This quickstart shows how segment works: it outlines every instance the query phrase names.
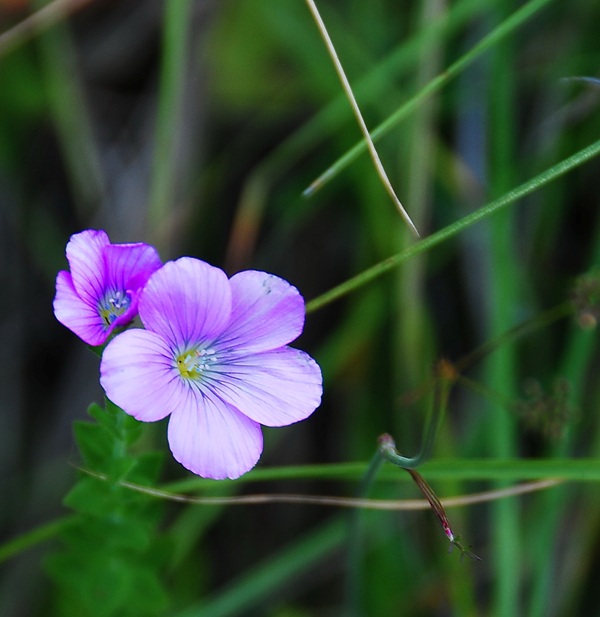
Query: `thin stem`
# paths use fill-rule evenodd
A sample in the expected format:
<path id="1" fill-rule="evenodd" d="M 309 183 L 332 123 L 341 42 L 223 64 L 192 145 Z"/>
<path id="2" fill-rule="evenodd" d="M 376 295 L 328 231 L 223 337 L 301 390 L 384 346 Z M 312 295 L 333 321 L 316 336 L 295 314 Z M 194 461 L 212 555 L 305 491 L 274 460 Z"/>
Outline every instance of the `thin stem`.
<path id="1" fill-rule="evenodd" d="M 325 25 L 313 0 L 306 0 L 308 7 L 311 12 L 326 46 L 345 93 L 349 101 L 355 116 L 376 170 L 386 190 L 398 209 L 404 220 L 416 237 L 420 236 L 414 224 L 396 194 L 390 182 L 376 150 L 353 93 L 352 89 L 343 69 Z"/>
<path id="2" fill-rule="evenodd" d="M 538 189 L 544 185 L 577 167 L 600 153 L 600 139 L 592 144 L 503 195 L 470 214 L 429 236 L 422 239 L 411 246 L 369 268 L 361 273 L 307 303 L 305 312 L 310 313 L 348 294 L 394 268 L 411 258 L 430 249 L 467 229 L 476 223 L 485 219 Z"/>
<path id="3" fill-rule="evenodd" d="M 1 57 L 37 35 L 51 27 L 91 2 L 93 0 L 54 0 L 38 10 L 8 30 L 0 34 L 0 57 Z"/>
<path id="4" fill-rule="evenodd" d="M 435 383 L 435 392 L 434 401 L 426 418 L 421 449 L 414 457 L 405 457 L 399 454 L 396 449 L 394 440 L 389 434 L 379 436 L 379 452 L 388 461 L 406 470 L 417 468 L 430 457 L 434 441 L 446 411 L 450 391 L 452 386 L 459 376 L 452 365 L 443 359 L 438 365 L 437 370 L 438 378 Z"/>
<path id="5" fill-rule="evenodd" d="M 422 469 L 429 479 L 472 481 L 489 481 L 501 478 L 514 481 L 553 478 L 581 482 L 600 482 L 600 458 L 588 457 L 575 459 L 563 457 L 559 458 L 525 459 L 513 458 L 438 459 L 430 460 L 424 463 Z M 217 481 L 193 477 L 170 483 L 164 487 L 164 492 L 170 494 L 176 492 L 187 493 L 210 490 L 217 486 L 245 485 L 256 482 L 269 482 L 285 480 L 310 480 L 354 481 L 363 477 L 368 466 L 366 462 L 354 462 L 322 465 L 313 465 L 257 469 L 234 481 L 226 480 Z M 402 477 L 395 468 L 385 467 L 379 473 L 379 481 L 398 482 Z"/>
<path id="6" fill-rule="evenodd" d="M 573 314 L 574 309 L 571 301 L 564 301 L 522 322 L 484 343 L 471 352 L 454 362 L 453 369 L 456 374 L 455 378 L 457 382 L 485 396 L 492 391 L 486 390 L 480 385 L 464 377 L 463 373 L 468 369 L 503 345 L 511 343 L 519 338 Z M 429 379 L 417 389 L 403 395 L 402 400 L 409 404 L 419 398 L 435 384 L 437 376 L 432 374 Z M 498 399 L 498 396 L 491 396 L 492 400 Z M 452 366 L 449 362 L 445 362 L 448 366 Z"/>
<path id="7" fill-rule="evenodd" d="M 423 494 L 440 522 L 444 532 L 449 541 L 461 551 L 461 555 L 467 555 L 479 561 L 479 558 L 463 546 L 452 530 L 448 518 L 440 501 L 433 490 L 415 468 L 430 457 L 434 440 L 440 426 L 446 408 L 451 387 L 459 376 L 452 364 L 442 361 L 438 366 L 439 379 L 437 383 L 436 392 L 432 413 L 430 413 L 425 425 L 423 443 L 420 451 L 414 458 L 407 458 L 398 454 L 392 436 L 385 434 L 379 438 L 379 454 L 387 460 L 408 472 Z"/>
<path id="8" fill-rule="evenodd" d="M 395 500 L 372 499 L 319 495 L 263 494 L 223 497 L 197 497 L 169 492 L 120 480 L 119 485 L 155 498 L 194 505 L 211 506 L 251 506 L 277 503 L 282 504 L 298 504 L 384 511 L 420 511 L 428 509 L 430 505 L 427 500 L 419 499 Z M 530 481 L 511 487 L 446 498 L 440 500 L 445 508 L 461 507 L 489 502 L 547 489 L 561 484 L 566 480 L 550 479 Z M 37 545 L 54 538 L 77 519 L 74 514 L 40 526 L 9 541 L 0 546 L 0 564 Z M 108 480 L 107 476 L 93 473 L 99 479 Z"/>
<path id="9" fill-rule="evenodd" d="M 379 440 L 379 446 L 372 459 L 359 488 L 359 496 L 364 497 L 372 485 L 385 459 L 401 467 L 413 475 L 412 471 L 429 457 L 435 438 L 446 408 L 450 389 L 457 376 L 452 367 L 447 362 L 441 362 L 438 367 L 438 371 L 440 378 L 436 384 L 436 394 L 433 405 L 428 413 L 424 428 L 423 441 L 420 451 L 416 456 L 410 458 L 400 455 L 396 450 L 393 438 L 389 434 L 380 435 Z M 363 551 L 362 539 L 364 535 L 364 517 L 361 512 L 355 511 L 350 519 L 349 538 L 349 553 L 348 558 L 349 568 L 346 580 L 345 602 L 347 617 L 361 616 L 360 606 L 361 602 L 360 594 L 361 570 Z"/>
<path id="10" fill-rule="evenodd" d="M 159 97 L 155 133 L 155 145 L 152 166 L 152 181 L 149 193 L 148 218 L 148 226 L 155 245 L 164 242 L 163 235 L 159 232 L 175 199 L 177 179 L 177 150 L 180 144 L 182 133 L 181 121 L 187 75 L 186 70 L 189 60 L 190 28 L 193 6 L 192 0 L 166 0 L 164 7 L 163 52 L 161 60 Z"/>
<path id="11" fill-rule="evenodd" d="M 251 506 L 273 504 L 300 504 L 344 508 L 386 511 L 413 511 L 424 510 L 429 507 L 428 502 L 420 499 L 392 500 L 365 498 L 384 460 L 377 450 L 377 455 L 373 457 L 365 474 L 355 497 L 324 495 L 286 494 L 251 494 L 228 496 L 192 496 L 138 484 L 124 480 L 118 480 L 118 485 L 136 492 L 159 499 L 192 505 L 213 506 Z M 567 478 L 548 478 L 526 482 L 506 489 L 485 491 L 441 499 L 444 507 L 449 508 L 482 503 L 552 487 L 568 480 L 574 481 L 581 479 L 574 474 L 568 474 Z M 80 467 L 79 470 L 101 481 L 112 481 L 108 475 Z M 366 480 L 371 473 L 371 480 Z"/>
<path id="12" fill-rule="evenodd" d="M 365 517 L 363 511 L 356 509 L 349 518 L 348 539 L 348 556 L 347 560 L 348 568 L 345 583 L 345 597 L 344 604 L 348 617 L 360 616 L 362 596 L 361 592 L 362 568 L 364 549 L 364 533 Z M 358 498 L 364 500 L 367 496 L 385 459 L 377 449 L 371 460 L 368 468 L 359 486 L 357 493 Z"/>
<path id="13" fill-rule="evenodd" d="M 522 336 L 553 323 L 568 316 L 573 313 L 573 307 L 571 301 L 567 301 L 558 304 L 513 327 L 494 338 L 489 340 L 456 362 L 457 369 L 461 372 L 466 368 L 471 366 L 494 351 L 502 345 L 512 342 Z"/>
<path id="14" fill-rule="evenodd" d="M 18 536 L 12 540 L 0 546 L 0 564 L 33 547 L 39 544 L 55 537 L 76 520 L 76 516 L 66 516 L 38 527 L 28 532 Z"/>

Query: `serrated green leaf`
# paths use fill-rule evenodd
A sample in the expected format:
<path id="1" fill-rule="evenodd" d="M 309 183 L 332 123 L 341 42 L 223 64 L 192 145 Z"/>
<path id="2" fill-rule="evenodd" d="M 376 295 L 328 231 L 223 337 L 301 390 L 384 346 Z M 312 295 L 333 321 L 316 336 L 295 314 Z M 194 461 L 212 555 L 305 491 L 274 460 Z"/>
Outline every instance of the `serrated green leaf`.
<path id="1" fill-rule="evenodd" d="M 163 586 L 156 570 L 156 568 L 153 563 L 150 567 L 141 567 L 135 570 L 135 575 L 129 579 L 129 592 L 128 615 L 135 617 L 142 615 L 146 616 L 163 614 L 168 605 L 168 596 Z"/>
<path id="2" fill-rule="evenodd" d="M 104 550 L 117 554 L 121 552 L 130 556 L 143 555 L 150 549 L 153 540 L 154 528 L 153 523 L 133 516 L 127 511 L 119 510 L 113 512 L 111 516 L 103 518 L 82 515 L 80 525 L 69 530 L 64 535 L 64 539 L 67 545 L 74 549 L 74 552 L 95 553 Z"/>
<path id="3" fill-rule="evenodd" d="M 164 459 L 163 453 L 154 451 L 143 453 L 136 457 L 135 464 L 127 475 L 127 480 L 131 482 L 147 486 L 154 486 L 158 480 Z"/>
<path id="4" fill-rule="evenodd" d="M 137 464 L 137 457 L 126 455 L 122 456 L 111 461 L 111 462 L 108 474 L 109 481 L 116 483 L 129 477 L 130 474 Z"/>
<path id="5" fill-rule="evenodd" d="M 159 572 L 164 561 L 165 551 L 156 548 L 165 545 L 159 539 L 156 543 L 153 526 L 145 525 L 134 519 L 115 517 L 111 519 L 97 519 L 82 517 L 79 524 L 71 528 L 63 536 L 67 548 L 45 559 L 45 568 L 61 588 L 58 614 L 65 616 L 76 615 L 94 617 L 136 617 L 162 614 L 168 603 L 167 595 L 160 582 Z"/>
<path id="6" fill-rule="evenodd" d="M 80 607 L 80 614 L 92 617 L 113 617 L 122 614 L 123 608 L 129 603 L 131 585 L 132 571 L 127 562 L 116 555 L 103 550 L 84 554 L 83 552 L 61 553 L 51 556 L 46 562 L 49 571 L 62 589 L 64 603 Z"/>
<path id="7" fill-rule="evenodd" d="M 64 502 L 65 505 L 79 512 L 97 516 L 107 516 L 113 514 L 115 507 L 115 492 L 121 490 L 120 488 L 98 479 L 90 477 L 86 477 L 80 479 L 65 497 Z"/>
<path id="8" fill-rule="evenodd" d="M 106 429 L 118 439 L 119 433 L 114 414 L 110 413 L 104 408 L 96 403 L 94 403 L 88 407 L 88 414 L 97 421 L 99 425 Z"/>
<path id="9" fill-rule="evenodd" d="M 74 421 L 74 434 L 82 456 L 84 464 L 93 469 L 106 471 L 108 462 L 113 458 L 115 447 L 115 438 L 105 427 L 85 421 Z"/>
<path id="10" fill-rule="evenodd" d="M 128 414 L 108 399 L 106 399 L 106 412 L 110 417 L 114 423 L 115 429 L 119 437 L 128 445 L 133 444 L 141 435 L 143 428 L 143 424 Z"/>

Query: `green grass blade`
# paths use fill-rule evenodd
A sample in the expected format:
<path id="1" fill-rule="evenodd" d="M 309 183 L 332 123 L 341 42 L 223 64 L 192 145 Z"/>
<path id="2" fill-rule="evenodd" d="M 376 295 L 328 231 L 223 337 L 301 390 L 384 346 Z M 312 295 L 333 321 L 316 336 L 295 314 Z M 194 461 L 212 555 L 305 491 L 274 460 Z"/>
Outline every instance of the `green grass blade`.
<path id="1" fill-rule="evenodd" d="M 487 173 L 492 195 L 500 195 L 516 183 L 516 168 L 512 163 L 517 156 L 514 110 L 516 106 L 515 60 L 513 40 L 504 38 L 493 48 L 490 59 L 491 84 L 502 84 L 501 88 L 491 87 L 489 93 L 490 116 L 488 122 L 490 157 Z M 485 294 L 490 300 L 485 304 L 488 311 L 489 335 L 494 336 L 515 321 L 515 311 L 522 297 L 521 277 L 514 274 L 520 271 L 515 239 L 518 233 L 518 221 L 511 211 L 505 210 L 489 221 L 489 245 L 481 254 L 482 259 L 489 254 L 489 263 L 485 278 Z M 518 613 L 521 572 L 521 564 L 514 559 L 519 552 L 520 526 L 518 501 L 510 499 L 494 502 L 490 514 L 490 532 L 494 558 L 492 568 L 493 574 L 492 611 L 499 617 L 512 617 Z M 495 404 L 484 426 L 487 451 L 494 457 L 505 458 L 517 456 L 518 440 L 516 418 L 501 405 Z M 503 345 L 486 362 L 487 381 L 491 388 L 510 398 L 514 397 L 516 392 L 518 359 L 515 346 Z M 515 5 L 506 3 L 491 15 L 497 20 Z M 499 489 L 507 488 L 510 481 L 501 479 L 493 485 Z"/>
<path id="2" fill-rule="evenodd" d="M 408 248 L 382 261 L 318 297 L 308 302 L 306 308 L 307 312 L 312 312 L 348 294 L 385 273 L 400 265 L 409 259 L 432 248 L 465 230 L 474 224 L 486 219 L 492 215 L 545 185 L 594 157 L 600 153 L 600 140 L 599 140 L 512 190 L 499 198 L 494 200 L 472 213 L 417 242 Z"/>
<path id="3" fill-rule="evenodd" d="M 28 532 L 22 534 L 7 542 L 0 546 L 0 564 L 39 544 L 55 538 L 75 520 L 76 516 L 67 516 L 42 525 Z"/>
<path id="4" fill-rule="evenodd" d="M 165 220 L 173 204 L 177 174 L 176 164 L 178 159 L 175 154 L 181 132 L 180 120 L 187 74 L 188 49 L 190 42 L 190 23 L 193 4 L 190 0 L 168 0 L 165 4 L 165 11 L 163 41 L 163 52 L 161 69 L 154 156 L 152 170 L 152 182 L 149 196 L 148 217 L 149 227 L 153 235 L 159 235 L 158 230 Z"/>
<path id="5" fill-rule="evenodd" d="M 441 458 L 428 461 L 419 468 L 421 473 L 429 480 L 497 480 L 501 479 L 513 481 L 557 478 L 570 481 L 600 481 L 600 459 L 590 458 L 572 459 L 566 458 L 526 459 L 508 458 L 480 459 L 451 459 Z M 234 481 L 218 481 L 224 483 L 248 484 L 246 483 L 290 480 L 310 480 L 353 481 L 358 480 L 365 474 L 368 464 L 364 462 L 348 462 L 325 465 L 313 465 L 257 469 Z M 195 478 L 190 478 L 165 485 L 160 489 L 174 493 L 194 493 L 211 494 L 211 487 L 217 486 L 217 481 Z M 381 470 L 378 475 L 379 481 L 406 481 L 411 480 L 405 472 L 386 465 Z"/>
<path id="6" fill-rule="evenodd" d="M 346 533 L 346 521 L 342 518 L 335 518 L 284 549 L 279 553 L 261 564 L 257 564 L 245 575 L 233 582 L 222 591 L 195 606 L 190 607 L 176 614 L 175 617 L 225 617 L 239 615 L 259 605 L 263 607 L 271 594 L 283 585 L 290 584 L 299 576 L 324 558 L 342 544 Z"/>

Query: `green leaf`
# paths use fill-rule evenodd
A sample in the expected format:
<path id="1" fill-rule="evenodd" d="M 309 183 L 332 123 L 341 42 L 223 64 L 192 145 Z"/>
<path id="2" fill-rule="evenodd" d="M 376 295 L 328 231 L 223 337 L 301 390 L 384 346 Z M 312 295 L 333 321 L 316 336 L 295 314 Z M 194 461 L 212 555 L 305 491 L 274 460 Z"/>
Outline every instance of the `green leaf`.
<path id="1" fill-rule="evenodd" d="M 116 513 L 103 519 L 81 515 L 78 524 L 71 526 L 63 535 L 64 549 L 44 560 L 46 569 L 58 584 L 60 591 L 57 601 L 60 607 L 57 613 L 64 617 L 72 615 L 95 617 L 116 617 L 163 614 L 168 602 L 167 594 L 161 584 L 159 575 L 165 560 L 164 542 L 156 538 L 153 525 L 148 525 L 133 517 L 122 517 Z"/>
<path id="2" fill-rule="evenodd" d="M 131 586 L 130 581 L 132 574 L 126 562 L 117 556 L 106 551 L 93 551 L 84 555 L 83 550 L 78 553 L 59 553 L 46 560 L 46 567 L 62 589 L 62 604 L 67 612 L 63 613 L 61 608 L 60 615 L 83 615 L 91 617 L 110 617 L 122 614 L 122 607 L 127 605 L 130 596 L 128 592 Z"/>
<path id="3" fill-rule="evenodd" d="M 118 437 L 119 433 L 117 429 L 117 425 L 114 414 L 110 412 L 95 402 L 88 407 L 88 414 L 97 421 L 99 425 L 106 429 L 116 437 Z"/>
<path id="4" fill-rule="evenodd" d="M 143 424 L 125 412 L 111 401 L 106 398 L 106 412 L 113 421 L 118 437 L 128 445 L 133 444 L 141 435 L 143 428 Z"/>
<path id="5" fill-rule="evenodd" d="M 128 474 L 126 479 L 131 482 L 148 486 L 155 486 L 159 477 L 164 457 L 163 453 L 154 451 L 141 454 L 135 458 L 135 462 Z"/>
<path id="6" fill-rule="evenodd" d="M 65 505 L 79 512 L 97 516 L 112 516 L 115 512 L 115 494 L 122 491 L 122 488 L 101 480 L 90 477 L 84 477 L 79 480 L 66 496 L 64 500 Z"/>
<path id="7" fill-rule="evenodd" d="M 74 421 L 74 434 L 82 456 L 85 465 L 93 469 L 105 471 L 108 466 L 108 462 L 113 458 L 116 440 L 114 436 L 103 426 L 84 421 Z"/>
<path id="8" fill-rule="evenodd" d="M 142 564 L 134 571 L 130 571 L 135 575 L 130 576 L 127 582 L 128 588 L 128 592 L 127 615 L 134 617 L 141 615 L 162 615 L 168 606 L 168 596 L 161 582 L 159 575 L 156 571 L 154 564 L 145 566 Z"/>

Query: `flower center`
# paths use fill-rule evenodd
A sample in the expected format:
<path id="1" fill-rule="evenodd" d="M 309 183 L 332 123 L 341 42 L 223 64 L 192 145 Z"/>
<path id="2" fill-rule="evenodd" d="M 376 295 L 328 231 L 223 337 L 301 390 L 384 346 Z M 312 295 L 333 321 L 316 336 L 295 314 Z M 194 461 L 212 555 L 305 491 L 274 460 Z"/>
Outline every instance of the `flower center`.
<path id="1" fill-rule="evenodd" d="M 116 319 L 125 313 L 129 307 L 131 302 L 131 297 L 129 293 L 117 289 L 116 291 L 108 292 L 100 303 L 99 310 L 100 315 L 105 325 L 108 326 L 112 325 Z"/>
<path id="2" fill-rule="evenodd" d="M 197 347 L 180 353 L 176 358 L 177 366 L 182 377 L 189 379 L 193 379 L 197 380 L 201 378 L 205 372 L 210 371 L 211 367 L 217 362 L 217 357 L 214 349 Z"/>

